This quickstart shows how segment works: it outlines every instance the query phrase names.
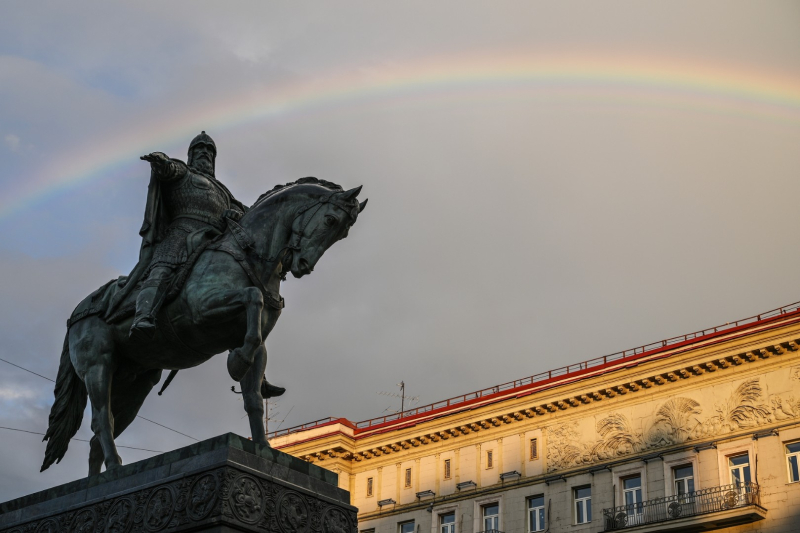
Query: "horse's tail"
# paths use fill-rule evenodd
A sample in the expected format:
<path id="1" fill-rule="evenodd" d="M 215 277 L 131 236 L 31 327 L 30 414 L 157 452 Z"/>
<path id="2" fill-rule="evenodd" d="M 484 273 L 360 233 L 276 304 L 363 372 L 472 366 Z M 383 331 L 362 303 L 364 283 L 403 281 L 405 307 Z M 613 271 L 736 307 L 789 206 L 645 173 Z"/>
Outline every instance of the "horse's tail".
<path id="1" fill-rule="evenodd" d="M 42 441 L 47 441 L 44 460 L 41 468 L 42 472 L 55 462 L 58 463 L 64 456 L 67 450 L 69 442 L 79 429 L 87 402 L 88 393 L 84 384 L 77 374 L 70 359 L 69 346 L 69 330 L 65 337 L 54 393 L 55 400 L 49 416 L 49 427 Z"/>

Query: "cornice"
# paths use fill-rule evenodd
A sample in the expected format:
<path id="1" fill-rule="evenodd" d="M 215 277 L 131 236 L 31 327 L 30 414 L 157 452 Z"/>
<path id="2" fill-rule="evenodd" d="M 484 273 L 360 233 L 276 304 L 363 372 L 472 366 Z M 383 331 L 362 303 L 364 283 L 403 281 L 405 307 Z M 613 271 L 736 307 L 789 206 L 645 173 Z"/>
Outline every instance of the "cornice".
<path id="1" fill-rule="evenodd" d="M 732 347 L 729 342 L 714 349 L 685 354 L 681 357 L 660 360 L 641 367 L 614 372 L 615 382 L 598 387 L 596 381 L 570 384 L 562 395 L 556 395 L 554 390 L 517 396 L 489 406 L 482 406 L 472 411 L 454 413 L 410 427 L 368 436 L 363 439 L 330 439 L 331 435 L 323 435 L 305 443 L 288 445 L 281 449 L 312 463 L 336 460 L 347 470 L 348 464 L 353 472 L 394 463 L 398 460 L 408 461 L 432 453 L 431 447 L 446 448 L 445 441 L 481 432 L 490 438 L 502 438 L 520 432 L 512 429 L 520 422 L 540 418 L 549 425 L 558 414 L 571 414 L 577 409 L 583 410 L 602 402 L 617 402 L 640 394 L 651 389 L 677 387 L 691 379 L 705 375 L 705 379 L 723 379 L 717 377 L 735 369 L 797 352 L 800 348 L 800 339 L 795 327 L 793 332 L 773 332 L 765 337 L 760 330 L 761 337 Z M 536 400 L 524 398 L 535 395 L 541 397 Z M 524 430 L 537 429 L 526 426 Z"/>

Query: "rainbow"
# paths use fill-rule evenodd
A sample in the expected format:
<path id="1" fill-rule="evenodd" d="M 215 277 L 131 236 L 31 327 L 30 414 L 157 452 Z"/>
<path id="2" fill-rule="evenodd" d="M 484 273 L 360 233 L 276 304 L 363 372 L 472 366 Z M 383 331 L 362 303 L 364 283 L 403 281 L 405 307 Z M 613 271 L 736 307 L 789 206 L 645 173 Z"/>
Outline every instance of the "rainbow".
<path id="1" fill-rule="evenodd" d="M 106 177 L 134 163 L 147 147 L 184 144 L 203 128 L 211 133 L 251 122 L 285 120 L 293 115 L 319 112 L 328 108 L 385 104 L 389 102 L 481 99 L 495 101 L 522 96 L 546 103 L 554 98 L 564 98 L 569 101 L 686 110 L 705 113 L 719 113 L 780 122 L 800 127 L 800 78 L 746 69 L 646 57 L 596 57 L 561 55 L 495 54 L 435 58 L 364 73 L 322 77 L 311 83 L 286 84 L 235 95 L 212 105 L 198 106 L 122 129 L 120 135 L 91 142 L 91 149 L 74 151 L 68 156 L 53 159 L 39 169 L 34 177 L 18 180 L 19 188 L 6 192 L 0 200 L 0 219 L 56 197 L 68 190 Z"/>

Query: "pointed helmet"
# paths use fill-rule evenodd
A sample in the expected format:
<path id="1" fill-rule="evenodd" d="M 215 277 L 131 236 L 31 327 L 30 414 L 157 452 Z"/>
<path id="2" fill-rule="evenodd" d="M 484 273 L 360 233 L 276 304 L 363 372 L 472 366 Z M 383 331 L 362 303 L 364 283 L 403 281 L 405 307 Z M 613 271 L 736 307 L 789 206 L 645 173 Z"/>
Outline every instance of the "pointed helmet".
<path id="1" fill-rule="evenodd" d="M 191 159 L 191 151 L 195 146 L 199 144 L 203 144 L 210 145 L 213 149 L 215 157 L 217 151 L 215 143 L 211 137 L 203 130 L 203 131 L 194 138 L 191 142 L 188 149 L 188 154 Z"/>

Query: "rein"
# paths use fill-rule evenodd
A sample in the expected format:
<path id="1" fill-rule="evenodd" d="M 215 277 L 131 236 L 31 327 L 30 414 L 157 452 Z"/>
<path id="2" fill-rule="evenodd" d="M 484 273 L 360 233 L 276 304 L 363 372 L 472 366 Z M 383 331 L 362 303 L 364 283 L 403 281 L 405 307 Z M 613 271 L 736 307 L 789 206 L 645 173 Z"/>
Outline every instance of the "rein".
<path id="1" fill-rule="evenodd" d="M 335 196 L 343 191 L 336 191 L 313 202 L 299 210 L 292 221 L 292 236 L 287 246 L 283 248 L 273 257 L 265 257 L 256 250 L 255 241 L 246 229 L 232 219 L 226 219 L 228 227 L 239 249 L 239 251 L 227 246 L 227 242 L 222 241 L 210 247 L 230 254 L 240 265 L 250 279 L 261 291 L 267 304 L 271 307 L 279 310 L 285 308 L 285 300 L 281 297 L 275 298 L 265 286 L 254 270 L 248 256 L 254 256 L 261 264 L 269 266 L 275 262 L 285 250 L 291 250 L 299 253 L 301 240 L 305 235 L 305 231 L 311 221 L 324 204 L 329 203 L 347 213 L 352 219 L 358 214 L 358 206 L 349 206 L 340 201 Z M 295 223 L 301 217 L 299 230 L 294 229 Z M 313 209 L 315 210 L 308 217 L 308 212 Z M 284 274 L 280 274 L 284 280 Z"/>

